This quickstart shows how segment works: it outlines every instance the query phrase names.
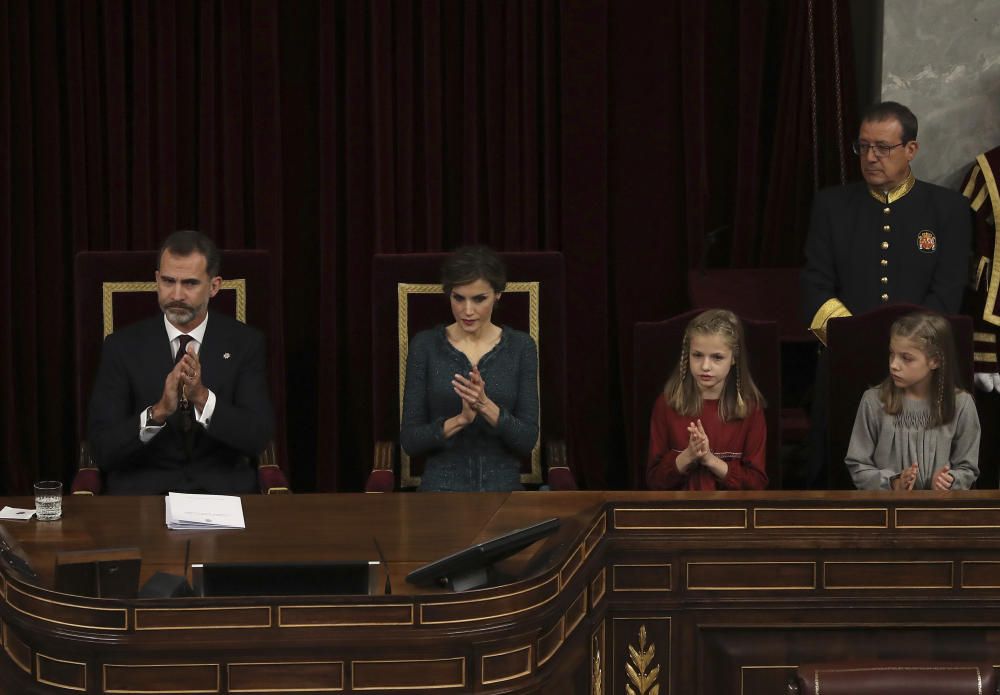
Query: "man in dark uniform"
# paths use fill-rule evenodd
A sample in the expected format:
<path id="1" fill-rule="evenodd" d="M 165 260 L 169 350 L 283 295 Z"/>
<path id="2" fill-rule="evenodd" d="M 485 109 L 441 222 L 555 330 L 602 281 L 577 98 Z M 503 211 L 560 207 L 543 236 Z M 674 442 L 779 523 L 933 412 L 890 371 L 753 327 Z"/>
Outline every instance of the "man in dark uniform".
<path id="1" fill-rule="evenodd" d="M 968 202 L 956 192 L 914 178 L 909 165 L 918 152 L 917 119 L 907 107 L 892 101 L 874 105 L 864 114 L 854 146 L 864 181 L 820 191 L 815 198 L 806 246 L 806 265 L 801 275 L 804 312 L 816 337 L 825 344 L 828 319 L 867 312 L 888 303 L 907 303 L 920 305 L 947 314 L 959 311 L 967 276 L 971 228 Z M 827 360 L 820 356 L 814 401 L 810 484 L 815 485 L 824 474 L 828 455 L 825 439 Z"/>
<path id="2" fill-rule="evenodd" d="M 972 267 L 968 313 L 973 317 L 974 327 L 976 385 L 984 392 L 1000 391 L 1000 376 L 998 372 L 997 339 L 1000 332 L 1000 302 L 998 296 L 1000 280 L 1000 240 L 997 236 L 997 215 L 1000 210 L 1000 192 L 996 176 L 1000 169 L 1000 146 L 978 156 L 960 188 L 967 199 L 974 215 L 974 233 Z"/>

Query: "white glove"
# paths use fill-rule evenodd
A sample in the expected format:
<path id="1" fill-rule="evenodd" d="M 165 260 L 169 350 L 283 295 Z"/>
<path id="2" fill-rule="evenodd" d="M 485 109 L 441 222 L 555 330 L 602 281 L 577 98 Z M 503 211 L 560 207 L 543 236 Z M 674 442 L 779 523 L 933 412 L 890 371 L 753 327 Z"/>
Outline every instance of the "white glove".
<path id="1" fill-rule="evenodd" d="M 975 373 L 974 379 L 976 387 L 980 390 L 987 393 L 992 392 L 995 390 L 1000 394 L 1000 373 Z"/>

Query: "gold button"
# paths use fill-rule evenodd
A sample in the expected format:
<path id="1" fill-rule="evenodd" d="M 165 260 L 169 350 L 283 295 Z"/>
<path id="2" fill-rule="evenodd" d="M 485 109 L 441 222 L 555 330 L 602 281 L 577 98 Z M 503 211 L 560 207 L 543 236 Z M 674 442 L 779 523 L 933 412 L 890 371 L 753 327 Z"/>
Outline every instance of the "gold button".
<path id="1" fill-rule="evenodd" d="M 886 207 L 883 209 L 883 213 L 886 215 L 890 214 L 891 210 L 891 208 L 890 207 Z"/>
<path id="2" fill-rule="evenodd" d="M 889 242 L 885 241 L 884 240 L 881 244 L 881 248 L 884 250 L 889 248 Z"/>
<path id="3" fill-rule="evenodd" d="M 888 260 L 886 259 L 881 259 L 880 264 L 882 267 L 886 267 L 888 264 Z"/>
<path id="4" fill-rule="evenodd" d="M 883 303 L 888 302 L 889 298 L 888 294 L 885 294 L 885 293 L 881 295 L 881 300 Z"/>
<path id="5" fill-rule="evenodd" d="M 880 282 L 884 285 L 886 285 L 888 282 L 888 278 L 885 276 L 884 276 L 880 278 Z"/>
<path id="6" fill-rule="evenodd" d="M 883 227 L 883 231 L 886 232 L 890 232 L 891 230 L 891 229 L 890 225 L 884 225 Z"/>

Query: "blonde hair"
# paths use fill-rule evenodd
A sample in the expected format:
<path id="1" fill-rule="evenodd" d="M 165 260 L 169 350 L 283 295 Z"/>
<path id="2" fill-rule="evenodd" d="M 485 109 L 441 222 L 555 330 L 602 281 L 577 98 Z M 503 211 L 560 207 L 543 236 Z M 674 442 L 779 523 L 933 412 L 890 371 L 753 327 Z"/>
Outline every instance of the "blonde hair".
<path id="1" fill-rule="evenodd" d="M 692 335 L 716 335 L 721 337 L 733 354 L 733 365 L 728 374 L 719 399 L 719 416 L 725 422 L 746 417 L 756 409 L 767 407 L 764 399 L 751 376 L 742 322 L 733 312 L 723 309 L 710 309 L 696 316 L 686 325 L 678 365 L 666 382 L 664 393 L 667 404 L 678 414 L 690 417 L 700 416 L 703 405 L 701 392 L 691 374 L 690 361 L 690 347 Z"/>
<path id="2" fill-rule="evenodd" d="M 889 338 L 902 338 L 914 342 L 928 360 L 934 359 L 938 361 L 938 367 L 931 372 L 929 408 L 930 414 L 928 425 L 934 427 L 949 423 L 955 418 L 955 396 L 958 377 L 956 353 L 950 322 L 943 316 L 929 312 L 916 312 L 897 319 L 891 326 Z M 879 398 L 887 415 L 897 415 L 902 411 L 904 390 L 894 384 L 890 373 L 879 385 Z"/>

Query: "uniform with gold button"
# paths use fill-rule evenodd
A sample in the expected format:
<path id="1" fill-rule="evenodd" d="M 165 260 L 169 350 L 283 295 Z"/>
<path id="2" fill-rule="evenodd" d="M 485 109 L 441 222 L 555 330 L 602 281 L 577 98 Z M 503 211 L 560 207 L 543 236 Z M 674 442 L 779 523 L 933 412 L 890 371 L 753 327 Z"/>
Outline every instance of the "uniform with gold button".
<path id="1" fill-rule="evenodd" d="M 971 222 L 967 201 L 957 193 L 936 185 L 916 180 L 911 174 L 899 186 L 887 192 L 874 189 L 864 182 L 822 190 L 815 198 L 806 246 L 806 264 L 801 277 L 804 311 L 814 333 L 825 343 L 827 321 L 831 318 L 863 313 L 890 303 L 909 303 L 924 306 L 943 313 L 956 313 L 960 308 L 970 248 Z"/>

